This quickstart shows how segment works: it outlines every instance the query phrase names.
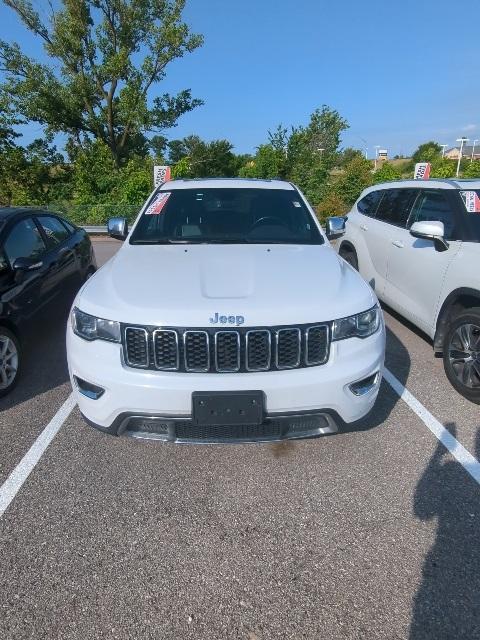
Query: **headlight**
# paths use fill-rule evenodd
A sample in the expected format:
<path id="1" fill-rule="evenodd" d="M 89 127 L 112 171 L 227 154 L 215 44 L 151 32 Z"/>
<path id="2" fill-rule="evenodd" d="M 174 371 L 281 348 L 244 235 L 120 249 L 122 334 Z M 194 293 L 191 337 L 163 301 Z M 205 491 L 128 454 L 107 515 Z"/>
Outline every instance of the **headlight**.
<path id="1" fill-rule="evenodd" d="M 84 339 L 90 341 L 99 339 L 109 341 L 120 342 L 120 323 L 118 322 L 95 317 L 79 310 L 78 308 L 74 308 L 71 315 L 72 327 L 75 334 Z"/>
<path id="2" fill-rule="evenodd" d="M 381 310 L 377 304 L 375 307 L 365 312 L 349 317 L 334 321 L 332 331 L 332 340 L 340 340 L 353 337 L 365 338 L 376 332 L 380 326 L 381 320 Z"/>

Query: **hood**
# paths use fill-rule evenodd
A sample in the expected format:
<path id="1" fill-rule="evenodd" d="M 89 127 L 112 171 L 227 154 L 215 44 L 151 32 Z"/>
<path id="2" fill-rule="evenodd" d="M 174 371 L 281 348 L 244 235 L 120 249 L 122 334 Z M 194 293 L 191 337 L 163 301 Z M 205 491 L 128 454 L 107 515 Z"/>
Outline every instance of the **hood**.
<path id="1" fill-rule="evenodd" d="M 321 322 L 343 317 L 366 310 L 376 303 L 376 298 L 369 285 L 364 282 L 360 275 L 342 260 L 329 245 L 134 245 L 124 244 L 117 254 L 89 279 L 77 298 L 76 305 L 86 312 L 96 316 L 128 323 L 145 325 L 207 327 L 212 325 L 209 320 L 226 316 L 233 323 L 232 317 L 245 326 L 267 326 Z"/>

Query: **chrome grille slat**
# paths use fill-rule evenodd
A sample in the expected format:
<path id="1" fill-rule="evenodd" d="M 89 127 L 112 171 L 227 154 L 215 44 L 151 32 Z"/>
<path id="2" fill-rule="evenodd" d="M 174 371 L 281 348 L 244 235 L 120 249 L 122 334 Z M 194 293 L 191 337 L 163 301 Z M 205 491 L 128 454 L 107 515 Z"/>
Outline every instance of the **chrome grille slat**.
<path id="1" fill-rule="evenodd" d="M 217 331 L 214 336 L 215 350 L 215 368 L 217 372 L 238 372 L 240 369 L 241 358 L 240 360 L 240 335 L 238 331 Z"/>
<path id="2" fill-rule="evenodd" d="M 331 330 L 330 323 L 312 323 L 307 325 L 267 327 L 213 328 L 206 329 L 200 328 L 156 327 L 122 325 L 124 363 L 130 367 L 160 371 L 209 373 L 264 372 L 274 370 L 282 370 L 323 365 L 328 361 L 331 341 Z"/>

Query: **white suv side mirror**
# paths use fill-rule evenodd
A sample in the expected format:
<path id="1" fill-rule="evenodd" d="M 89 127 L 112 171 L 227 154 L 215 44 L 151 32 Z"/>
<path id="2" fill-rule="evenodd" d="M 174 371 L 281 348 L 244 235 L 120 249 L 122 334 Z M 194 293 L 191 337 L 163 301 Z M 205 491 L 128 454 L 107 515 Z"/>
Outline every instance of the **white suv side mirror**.
<path id="1" fill-rule="evenodd" d="M 423 239 L 434 241 L 435 249 L 438 251 L 443 251 L 447 250 L 449 246 L 444 237 L 445 232 L 443 222 L 439 221 L 419 221 L 412 224 L 410 228 L 410 233 L 413 237 Z"/>

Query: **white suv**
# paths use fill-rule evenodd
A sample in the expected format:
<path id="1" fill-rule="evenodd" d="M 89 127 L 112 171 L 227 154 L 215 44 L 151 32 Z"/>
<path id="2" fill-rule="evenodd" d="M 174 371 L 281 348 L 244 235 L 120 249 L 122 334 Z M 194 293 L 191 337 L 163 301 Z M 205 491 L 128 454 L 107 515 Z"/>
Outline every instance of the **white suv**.
<path id="1" fill-rule="evenodd" d="M 126 240 L 116 255 L 89 279 L 74 301 L 67 337 L 69 371 L 80 409 L 88 423 L 106 432 L 180 442 L 261 441 L 312 436 L 336 432 L 339 424 L 356 421 L 369 413 L 377 396 L 383 367 L 385 339 L 383 317 L 373 290 L 332 248 L 304 197 L 292 184 L 279 181 L 219 180 L 168 181 L 151 195 L 129 234 L 124 219 L 115 219 L 108 224 L 111 235 Z M 330 236 L 336 236 L 335 220 L 330 224 Z"/>
<path id="2" fill-rule="evenodd" d="M 480 180 L 438 180 L 420 181 L 408 180 L 376 185 L 364 191 L 347 216 L 346 232 L 338 246 L 339 254 L 360 272 L 371 285 L 379 298 L 426 333 L 432 338 L 435 352 L 443 354 L 445 373 L 452 384 L 465 398 L 480 404 L 480 277 L 478 269 L 480 258 Z"/>

